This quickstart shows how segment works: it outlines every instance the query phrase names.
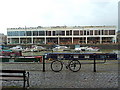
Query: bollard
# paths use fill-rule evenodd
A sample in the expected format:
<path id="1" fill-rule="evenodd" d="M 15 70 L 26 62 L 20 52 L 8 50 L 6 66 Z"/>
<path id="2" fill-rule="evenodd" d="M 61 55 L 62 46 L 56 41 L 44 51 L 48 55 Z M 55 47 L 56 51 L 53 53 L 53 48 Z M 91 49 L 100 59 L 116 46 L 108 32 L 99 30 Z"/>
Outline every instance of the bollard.
<path id="1" fill-rule="evenodd" d="M 94 70 L 92 71 L 96 72 L 96 57 L 95 59 L 96 55 L 94 52 Z"/>
<path id="2" fill-rule="evenodd" d="M 107 55 L 105 55 L 104 58 L 104 63 L 105 63 L 107 59 Z"/>
<path id="3" fill-rule="evenodd" d="M 44 54 L 42 60 L 43 58 L 43 72 L 45 72 L 45 56 Z"/>

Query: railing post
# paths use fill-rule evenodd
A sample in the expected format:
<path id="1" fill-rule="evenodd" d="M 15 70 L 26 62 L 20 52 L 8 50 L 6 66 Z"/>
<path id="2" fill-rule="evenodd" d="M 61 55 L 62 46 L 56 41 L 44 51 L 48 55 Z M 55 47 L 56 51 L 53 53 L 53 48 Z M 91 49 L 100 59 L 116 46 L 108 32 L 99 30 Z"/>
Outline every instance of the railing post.
<path id="1" fill-rule="evenodd" d="M 96 54 L 94 52 L 94 72 L 96 72 Z"/>
<path id="2" fill-rule="evenodd" d="M 43 55 L 43 72 L 45 72 L 45 55 Z"/>
<path id="3" fill-rule="evenodd" d="M 26 78 L 25 73 L 26 72 L 23 73 L 24 79 L 23 88 L 25 88 L 25 83 L 26 81 L 25 76 Z"/>

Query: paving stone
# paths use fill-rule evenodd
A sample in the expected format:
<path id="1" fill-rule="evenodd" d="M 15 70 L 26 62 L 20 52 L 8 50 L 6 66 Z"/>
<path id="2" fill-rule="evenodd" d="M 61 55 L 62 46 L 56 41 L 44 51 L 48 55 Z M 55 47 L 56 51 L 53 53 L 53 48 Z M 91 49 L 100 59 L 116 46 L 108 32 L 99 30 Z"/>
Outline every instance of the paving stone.
<path id="1" fill-rule="evenodd" d="M 109 61 L 104 64 L 98 64 L 97 67 L 97 72 L 93 72 L 93 64 L 83 64 L 81 70 L 77 72 L 73 72 L 65 68 L 60 72 L 55 72 L 51 71 L 50 66 L 50 64 L 46 64 L 46 72 L 42 72 L 42 64 L 35 63 L 29 64 L 31 63 L 19 64 L 15 64 L 3 63 L 2 65 L 2 69 L 13 69 L 28 70 L 30 73 L 30 87 L 45 88 L 117 88 L 118 86 L 118 65 L 117 61 Z M 3 86 L 15 86 L 22 87 L 23 83 L 24 82 L 18 81 L 12 81 L 8 82 L 3 82 Z"/>

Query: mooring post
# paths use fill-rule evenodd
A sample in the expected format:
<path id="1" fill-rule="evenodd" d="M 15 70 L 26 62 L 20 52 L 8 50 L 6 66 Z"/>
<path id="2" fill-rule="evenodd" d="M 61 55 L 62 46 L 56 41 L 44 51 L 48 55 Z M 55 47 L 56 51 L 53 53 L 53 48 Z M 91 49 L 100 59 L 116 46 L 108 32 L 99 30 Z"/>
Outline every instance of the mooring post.
<path id="1" fill-rule="evenodd" d="M 45 55 L 43 55 L 43 72 L 45 72 Z"/>
<path id="2" fill-rule="evenodd" d="M 94 52 L 94 72 L 96 72 L 96 54 Z"/>

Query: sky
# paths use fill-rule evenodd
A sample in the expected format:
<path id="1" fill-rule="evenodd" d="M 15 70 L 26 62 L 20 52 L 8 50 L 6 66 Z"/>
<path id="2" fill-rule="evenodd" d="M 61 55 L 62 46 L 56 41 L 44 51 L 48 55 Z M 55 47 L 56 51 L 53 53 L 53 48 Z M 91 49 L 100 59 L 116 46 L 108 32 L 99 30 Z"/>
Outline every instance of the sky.
<path id="1" fill-rule="evenodd" d="M 7 28 L 11 28 L 26 27 L 48 26 L 64 26 L 62 25 L 71 26 L 75 26 L 100 25 L 118 25 L 118 1 L 120 0 L 0 0 L 0 33 L 4 33 L 6 36 L 7 32 Z"/>

